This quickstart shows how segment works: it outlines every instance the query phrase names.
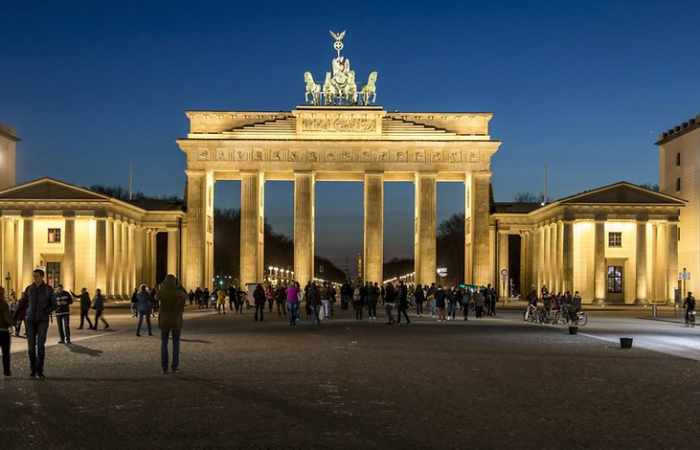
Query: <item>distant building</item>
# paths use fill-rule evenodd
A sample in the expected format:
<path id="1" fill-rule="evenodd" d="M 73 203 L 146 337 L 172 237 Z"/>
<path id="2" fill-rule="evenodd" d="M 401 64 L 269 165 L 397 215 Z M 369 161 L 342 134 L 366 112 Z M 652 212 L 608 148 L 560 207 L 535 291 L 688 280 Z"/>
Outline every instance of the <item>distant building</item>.
<path id="1" fill-rule="evenodd" d="M 681 290 L 700 293 L 700 114 L 689 120 L 662 133 L 656 143 L 659 148 L 659 187 L 661 192 L 680 197 L 687 201 L 686 207 L 682 209 L 680 216 L 680 224 L 678 232 L 679 260 L 679 273 L 685 268 L 690 279 L 684 281 L 680 279 L 677 287 Z"/>
<path id="2" fill-rule="evenodd" d="M 17 186 L 0 190 L 0 209 L 2 213 L 0 225 L 0 265 L 3 287 L 19 292 L 32 282 L 32 271 L 36 268 L 44 268 L 50 285 L 63 284 L 67 289 L 76 290 L 86 287 L 92 294 L 97 287 L 110 297 L 127 297 L 142 282 L 152 286 L 161 281 L 167 273 L 181 273 L 181 230 L 184 214 L 181 205 L 155 201 L 123 201 L 51 178 L 41 178 Z"/>
<path id="3" fill-rule="evenodd" d="M 0 123 L 0 190 L 12 186 L 14 186 L 16 177 L 15 171 L 16 165 L 16 143 L 20 140 L 17 135 L 15 129 Z"/>
<path id="4" fill-rule="evenodd" d="M 564 198 L 545 205 L 534 203 L 493 203 L 491 218 L 491 252 L 494 272 L 493 279 L 498 281 L 499 293 L 506 296 L 508 283 L 513 280 L 523 296 L 533 289 L 539 291 L 544 285 L 552 292 L 579 291 L 585 303 L 611 303 L 628 304 L 665 303 L 673 301 L 677 275 L 677 241 L 678 217 L 686 202 L 674 196 L 649 190 L 627 182 L 620 182 Z"/>

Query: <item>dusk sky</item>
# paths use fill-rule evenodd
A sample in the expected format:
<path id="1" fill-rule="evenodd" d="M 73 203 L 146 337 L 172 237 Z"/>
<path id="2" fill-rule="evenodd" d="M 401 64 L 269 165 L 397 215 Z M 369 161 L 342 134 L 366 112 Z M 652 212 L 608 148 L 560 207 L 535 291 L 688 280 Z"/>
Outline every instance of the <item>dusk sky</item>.
<path id="1" fill-rule="evenodd" d="M 135 165 L 135 188 L 150 194 L 182 194 L 184 186 L 184 157 L 174 141 L 187 133 L 186 109 L 289 110 L 303 102 L 303 72 L 310 69 L 318 79 L 328 68 L 334 52 L 328 30 L 348 30 L 344 50 L 362 82 L 370 70 L 379 71 L 377 103 L 392 111 L 493 111 L 492 136 L 503 141 L 492 167 L 496 200 L 509 201 L 519 191 L 541 192 L 544 163 L 549 165 L 551 196 L 555 198 L 616 181 L 657 182 L 657 155 L 654 143 L 658 133 L 700 113 L 700 11 L 696 2 L 622 1 L 582 2 L 321 2 L 24 2 L 4 3 L 0 17 L 0 121 L 16 128 L 22 140 L 18 147 L 18 182 L 47 175 L 80 185 L 127 185 L 129 161 Z M 360 250 L 362 237 L 362 184 L 317 184 L 317 252 L 339 260 Z M 409 183 L 386 185 L 385 258 L 412 254 L 413 188 Z M 266 214 L 276 231 L 291 233 L 291 183 L 277 183 L 267 184 Z M 440 218 L 463 211 L 463 186 L 440 184 L 438 201 Z M 238 207 L 238 182 L 217 185 L 217 207 Z"/>

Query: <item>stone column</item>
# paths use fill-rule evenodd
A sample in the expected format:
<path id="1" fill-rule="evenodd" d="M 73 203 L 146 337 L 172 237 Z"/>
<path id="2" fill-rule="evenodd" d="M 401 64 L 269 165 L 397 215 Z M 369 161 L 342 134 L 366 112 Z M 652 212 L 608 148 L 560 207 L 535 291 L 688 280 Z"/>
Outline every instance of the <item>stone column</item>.
<path id="1" fill-rule="evenodd" d="M 365 173 L 364 178 L 364 225 L 363 229 L 364 241 L 364 268 L 363 281 L 383 283 L 383 240 L 384 222 L 383 224 L 384 178 L 383 173 Z"/>
<path id="2" fill-rule="evenodd" d="M 4 228 L 4 244 L 3 248 L 4 252 L 4 269 L 2 274 L 2 281 L 7 290 L 14 289 L 19 295 L 21 288 L 18 282 L 17 265 L 17 249 L 19 241 L 16 229 L 17 227 L 17 223 L 16 219 L 11 217 L 1 222 Z M 6 285 L 6 279 L 9 275 L 10 281 L 10 285 Z"/>
<path id="3" fill-rule="evenodd" d="M 208 261 L 214 255 L 206 255 L 205 248 L 213 239 L 213 230 L 214 178 L 212 172 L 198 171 L 191 171 L 187 170 L 187 205 L 186 228 L 187 235 L 183 261 L 184 282 L 186 289 L 204 288 L 211 284 L 210 277 L 207 273 Z"/>
<path id="4" fill-rule="evenodd" d="M 678 225 L 677 218 L 673 218 L 668 221 L 666 227 L 667 235 L 666 239 L 667 243 L 667 300 L 668 304 L 674 304 L 675 300 L 675 290 L 678 286 L 678 276 L 679 272 L 678 267 Z"/>
<path id="5" fill-rule="evenodd" d="M 558 243 L 558 225 L 556 221 L 550 225 L 550 245 L 549 256 L 550 266 L 550 278 L 551 290 L 556 293 L 560 288 L 558 281 L 558 267 L 557 263 Z"/>
<path id="6" fill-rule="evenodd" d="M 542 253 L 541 249 L 542 237 L 542 229 L 539 225 L 535 225 L 535 228 L 533 236 L 533 279 L 537 293 L 539 295 L 543 282 L 541 269 L 542 265 Z"/>
<path id="7" fill-rule="evenodd" d="M 112 224 L 113 226 L 113 246 L 112 244 L 113 250 L 112 258 L 113 256 L 112 269 L 113 274 L 112 276 L 113 282 L 112 289 L 110 293 L 114 296 L 121 296 L 121 280 L 122 282 L 121 276 L 124 268 L 121 265 L 122 247 L 121 220 L 116 218 L 115 218 Z"/>
<path id="8" fill-rule="evenodd" d="M 509 292 L 509 282 L 510 278 L 516 275 L 509 272 L 509 234 L 507 233 L 498 233 L 498 242 L 499 246 L 498 251 L 498 276 L 499 296 L 504 299 L 508 298 Z M 504 269 L 509 273 L 505 280 L 501 274 Z"/>
<path id="9" fill-rule="evenodd" d="M 95 289 L 101 289 L 102 294 L 106 294 L 107 290 L 107 268 L 108 264 L 107 251 L 107 233 L 108 225 L 106 217 L 96 217 L 95 252 Z"/>
<path id="10" fill-rule="evenodd" d="M 647 261 L 647 218 L 638 218 L 636 225 L 636 255 L 635 259 L 636 269 L 636 304 L 646 304 L 648 300 L 648 284 Z"/>
<path id="11" fill-rule="evenodd" d="M 31 211 L 27 212 L 23 211 L 22 215 L 23 219 L 23 237 L 22 242 L 23 246 L 22 257 L 22 282 L 20 285 L 22 289 L 30 284 L 33 280 L 32 273 L 34 269 L 34 251 L 33 228 L 33 217 Z"/>
<path id="12" fill-rule="evenodd" d="M 177 276 L 177 230 L 167 230 L 167 270 L 168 274 L 172 274 Z"/>
<path id="13" fill-rule="evenodd" d="M 133 249 L 134 255 L 133 254 L 134 270 L 134 287 L 138 287 L 143 281 L 143 271 L 144 251 L 143 230 L 140 225 L 134 225 Z"/>
<path id="14" fill-rule="evenodd" d="M 114 270 L 113 266 L 114 256 L 114 227 L 112 219 L 108 217 L 106 219 L 106 284 L 104 290 L 101 292 L 105 295 L 111 295 L 114 291 Z"/>
<path id="15" fill-rule="evenodd" d="M 241 172 L 241 211 L 240 234 L 240 281 L 244 287 L 248 283 L 262 282 L 264 274 L 263 269 L 264 222 L 263 218 L 264 210 L 264 176 L 262 172 L 252 171 L 250 172 Z"/>
<path id="16" fill-rule="evenodd" d="M 428 285 L 436 281 L 436 199 L 436 184 L 437 178 L 435 173 L 415 173 L 415 197 L 414 254 L 414 264 L 417 284 Z M 486 259 L 488 263 L 488 224 L 486 224 Z"/>
<path id="17" fill-rule="evenodd" d="M 546 224 L 543 228 L 543 257 L 542 261 L 543 269 L 543 277 L 544 283 L 547 287 L 550 292 L 551 292 L 553 288 L 551 283 L 552 279 L 551 274 L 552 267 L 551 262 L 551 239 L 552 235 L 551 230 L 551 224 Z"/>
<path id="18" fill-rule="evenodd" d="M 520 293 L 521 297 L 526 297 L 529 291 L 529 283 L 527 273 L 529 267 L 528 252 L 528 241 L 529 232 L 525 231 L 520 234 L 521 239 L 520 242 L 520 272 L 519 277 L 520 283 Z"/>
<path id="19" fill-rule="evenodd" d="M 574 223 L 570 220 L 565 220 L 562 225 L 562 291 L 564 292 L 569 291 L 573 296 L 574 292 L 574 281 L 573 283 L 574 267 L 573 255 L 574 251 Z"/>
<path id="20" fill-rule="evenodd" d="M 471 279 L 474 284 L 488 284 L 493 276 L 489 256 L 489 226 L 490 184 L 491 172 L 475 172 L 468 173 L 466 179 L 467 185 L 465 191 L 469 192 L 466 208 L 470 210 L 469 233 L 471 238 L 470 257 L 465 259 L 471 262 L 471 275 L 466 279 Z M 465 268 L 468 266 L 465 261 Z"/>
<path id="21" fill-rule="evenodd" d="M 600 217 L 596 217 L 594 228 L 594 300 L 599 303 L 604 302 L 606 297 L 606 277 L 605 254 L 605 218 Z"/>
<path id="22" fill-rule="evenodd" d="M 64 289 L 69 290 L 77 291 L 75 284 L 75 213 L 72 211 L 68 212 L 64 212 L 64 242 L 63 273 L 62 282 Z"/>
<path id="23" fill-rule="evenodd" d="M 294 275 L 302 288 L 314 277 L 315 227 L 315 176 L 313 172 L 294 172 Z"/>
<path id="24" fill-rule="evenodd" d="M 155 286 L 158 282 L 157 275 L 157 237 L 159 232 L 157 229 L 153 229 L 150 234 L 149 241 L 150 239 L 149 256 L 149 286 Z M 209 286 L 206 283 L 205 286 Z"/>

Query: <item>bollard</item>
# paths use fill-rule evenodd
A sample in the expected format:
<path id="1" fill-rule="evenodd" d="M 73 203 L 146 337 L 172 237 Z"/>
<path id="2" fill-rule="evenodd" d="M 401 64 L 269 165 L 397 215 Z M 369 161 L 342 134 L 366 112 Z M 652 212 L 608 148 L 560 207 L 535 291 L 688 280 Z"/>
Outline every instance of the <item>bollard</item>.
<path id="1" fill-rule="evenodd" d="M 572 335 L 576 335 L 577 333 L 578 327 L 576 326 L 569 326 L 569 334 Z"/>
<path id="2" fill-rule="evenodd" d="M 627 337 L 621 337 L 620 340 L 620 344 L 622 349 L 630 349 L 632 348 L 633 338 Z"/>
<path id="3" fill-rule="evenodd" d="M 652 318 L 656 319 L 657 317 L 657 306 L 656 304 L 652 304 L 651 307 L 651 312 Z"/>

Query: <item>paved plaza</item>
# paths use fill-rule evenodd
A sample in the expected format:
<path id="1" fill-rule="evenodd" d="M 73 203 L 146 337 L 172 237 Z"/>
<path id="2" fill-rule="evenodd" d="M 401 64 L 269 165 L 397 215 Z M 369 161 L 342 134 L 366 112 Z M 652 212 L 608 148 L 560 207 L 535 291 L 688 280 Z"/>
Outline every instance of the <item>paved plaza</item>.
<path id="1" fill-rule="evenodd" d="M 578 335 L 570 336 L 565 328 L 522 323 L 520 311 L 501 311 L 497 318 L 439 323 L 425 317 L 413 320 L 411 326 L 386 326 L 382 320 L 355 322 L 347 311 L 315 328 L 305 321 L 293 330 L 273 312 L 264 323 L 254 323 L 251 314 L 218 316 L 211 311 L 186 311 L 180 374 L 161 375 L 159 367 L 159 338 L 134 336 L 134 320 L 123 310 L 112 310 L 107 317 L 114 331 L 75 331 L 72 346 L 56 345 L 55 325 L 48 341 L 46 381 L 30 380 L 22 340 L 13 340 L 13 377 L 0 382 L 1 418 L 5 437 L 2 448 L 504 448 L 696 448 L 696 417 L 700 388 L 697 383 L 700 366 L 700 329 L 687 329 L 674 322 L 639 319 L 640 311 L 591 313 L 590 325 Z M 635 337 L 635 348 L 621 351 L 614 340 L 623 335 Z"/>

